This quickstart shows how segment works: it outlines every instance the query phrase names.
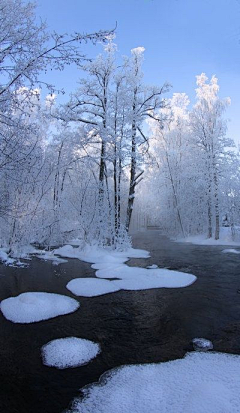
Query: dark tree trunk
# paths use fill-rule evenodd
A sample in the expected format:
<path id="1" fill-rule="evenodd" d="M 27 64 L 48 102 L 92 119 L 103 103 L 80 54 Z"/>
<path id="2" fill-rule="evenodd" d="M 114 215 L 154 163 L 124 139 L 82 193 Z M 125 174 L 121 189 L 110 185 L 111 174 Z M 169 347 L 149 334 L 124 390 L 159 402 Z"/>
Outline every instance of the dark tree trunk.
<path id="1" fill-rule="evenodd" d="M 129 230 L 132 214 L 134 202 L 135 193 L 136 179 L 136 123 L 134 119 L 132 126 L 132 140 L 131 157 L 130 178 L 130 182 L 128 200 L 127 210 L 126 225 L 126 230 L 129 231 Z"/>

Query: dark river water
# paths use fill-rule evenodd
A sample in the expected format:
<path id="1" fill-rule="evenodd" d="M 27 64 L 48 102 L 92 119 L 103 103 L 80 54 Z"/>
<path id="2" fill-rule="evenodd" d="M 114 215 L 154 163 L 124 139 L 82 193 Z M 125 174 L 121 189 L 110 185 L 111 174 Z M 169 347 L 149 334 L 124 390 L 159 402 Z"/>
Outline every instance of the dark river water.
<path id="1" fill-rule="evenodd" d="M 127 264 L 143 267 L 153 264 L 172 269 L 195 274 L 198 278 L 193 285 L 180 289 L 155 289 L 143 291 L 122 291 L 98 297 L 88 298 L 75 297 L 65 287 L 69 280 L 79 277 L 95 276 L 89 264 L 73 259 L 56 267 L 50 262 L 33 259 L 28 268 L 15 268 L 0 266 L 0 300 L 28 291 L 39 291 L 52 292 L 71 296 L 80 301 L 80 309 L 71 314 L 32 324 L 15 324 L 6 320 L 0 312 L 0 413 L 61 413 L 79 393 L 80 388 L 99 379 L 100 375 L 109 369 L 123 364 L 144 363 L 165 361 L 183 357 L 186 352 L 192 350 L 191 340 L 195 337 L 204 337 L 213 341 L 214 349 L 218 351 L 240 354 L 240 260 L 239 255 L 221 253 L 225 247 L 198 246 L 190 244 L 174 243 L 156 231 L 149 231 L 136 234 L 133 238 L 134 247 L 150 250 L 151 258 L 130 260 Z M 70 336 L 85 338 L 100 343 L 102 350 L 101 354 L 87 365 L 78 368 L 61 370 L 44 366 L 41 359 L 41 347 L 51 340 Z"/>

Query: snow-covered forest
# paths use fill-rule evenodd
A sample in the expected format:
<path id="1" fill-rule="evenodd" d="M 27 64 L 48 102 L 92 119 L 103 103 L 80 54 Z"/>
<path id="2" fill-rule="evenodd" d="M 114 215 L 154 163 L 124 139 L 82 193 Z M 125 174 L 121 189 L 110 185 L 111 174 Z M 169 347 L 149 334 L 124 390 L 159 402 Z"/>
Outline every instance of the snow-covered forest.
<path id="1" fill-rule="evenodd" d="M 233 0 L 202 0 L 200 4 L 191 0 L 131 0 L 119 2 L 112 0 L 36 0 L 0 0 L 0 367 L 0 413 L 234 413 L 240 413 L 240 307 L 239 303 L 240 205 L 239 83 L 240 63 L 239 22 L 240 2 Z"/>
<path id="2" fill-rule="evenodd" d="M 238 149 L 229 135 L 227 129 L 227 109 L 231 98 L 221 98 L 219 92 L 219 82 L 216 75 L 196 74 L 196 99 L 191 103 L 186 93 L 171 93 L 171 87 L 163 78 L 160 85 L 146 85 L 144 79 L 144 47 L 133 47 L 128 56 L 119 56 L 114 32 L 99 32 L 84 35 L 76 33 L 72 35 L 50 34 L 43 23 L 37 24 L 34 4 L 25 5 L 21 0 L 2 0 L 0 12 L 0 177 L 1 183 L 0 210 L 1 246 L 13 255 L 30 243 L 46 246 L 62 244 L 77 237 L 85 244 L 111 245 L 115 247 L 129 244 L 129 231 L 150 225 L 160 226 L 166 234 L 183 237 L 199 234 L 218 239 L 221 227 L 229 227 L 234 241 L 238 235 L 240 202 L 240 161 Z M 63 103 L 59 103 L 61 92 L 45 80 L 49 71 L 63 71 L 68 65 L 77 65 L 79 69 L 79 79 L 76 87 Z M 83 52 L 85 42 L 95 43 L 102 42 L 102 53 L 90 60 Z"/>

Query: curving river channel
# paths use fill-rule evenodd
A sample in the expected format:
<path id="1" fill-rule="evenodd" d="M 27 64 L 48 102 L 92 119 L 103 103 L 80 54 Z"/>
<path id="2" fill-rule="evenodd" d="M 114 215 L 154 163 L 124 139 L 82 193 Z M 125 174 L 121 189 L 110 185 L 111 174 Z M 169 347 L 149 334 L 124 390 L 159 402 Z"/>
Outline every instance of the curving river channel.
<path id="1" fill-rule="evenodd" d="M 6 320 L 0 312 L 0 412 L 9 413 L 62 413 L 79 393 L 79 389 L 87 384 L 97 381 L 101 374 L 114 367 L 125 364 L 157 362 L 170 360 L 183 357 L 186 352 L 192 350 L 191 340 L 195 337 L 204 337 L 213 341 L 214 349 L 218 351 L 240 354 L 240 255 L 221 253 L 225 247 L 217 246 L 201 246 L 172 242 L 158 231 L 147 231 L 136 234 L 133 238 L 133 247 L 149 250 L 152 257 L 145 259 L 131 259 L 127 265 L 146 267 L 153 264 L 171 269 L 194 274 L 198 277 L 195 283 L 186 288 L 156 289 L 141 291 L 122 291 L 93 298 L 75 297 L 64 287 L 71 279 L 81 277 L 93 277 L 95 272 L 90 265 L 72 258 L 67 263 L 55 266 L 49 261 L 44 261 L 34 258 L 28 268 L 16 268 L 0 266 L 0 300 L 28 291 L 43 291 L 68 295 L 80 301 L 80 309 L 71 314 L 32 324 L 15 324 Z M 100 343 L 102 350 L 101 354 L 88 364 L 78 368 L 62 370 L 44 366 L 41 359 L 41 347 L 51 340 L 70 336 L 85 338 Z"/>

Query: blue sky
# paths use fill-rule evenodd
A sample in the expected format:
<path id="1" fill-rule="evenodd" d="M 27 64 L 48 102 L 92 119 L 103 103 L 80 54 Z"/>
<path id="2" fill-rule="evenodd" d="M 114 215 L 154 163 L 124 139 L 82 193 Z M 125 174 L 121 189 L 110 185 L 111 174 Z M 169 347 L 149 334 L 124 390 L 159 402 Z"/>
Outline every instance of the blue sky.
<path id="1" fill-rule="evenodd" d="M 117 36 L 115 40 L 120 55 L 129 55 L 131 49 L 140 46 L 145 46 L 144 74 L 146 83 L 161 85 L 165 80 L 173 85 L 170 95 L 175 92 L 186 92 L 194 104 L 195 96 L 195 75 L 205 72 L 210 78 L 214 73 L 219 79 L 221 97 L 230 96 L 232 103 L 226 115 L 230 120 L 228 130 L 228 135 L 240 143 L 240 0 L 66 0 L 37 0 L 37 13 L 47 22 L 49 29 L 61 32 L 92 32 L 102 29 L 110 29 L 114 27 L 117 20 Z M 71 67 L 62 73 L 54 74 L 53 79 L 59 88 L 64 87 L 67 92 L 76 89 L 76 81 L 82 74 Z M 103 50 L 101 46 L 93 47 L 85 45 L 82 51 L 93 57 Z"/>

